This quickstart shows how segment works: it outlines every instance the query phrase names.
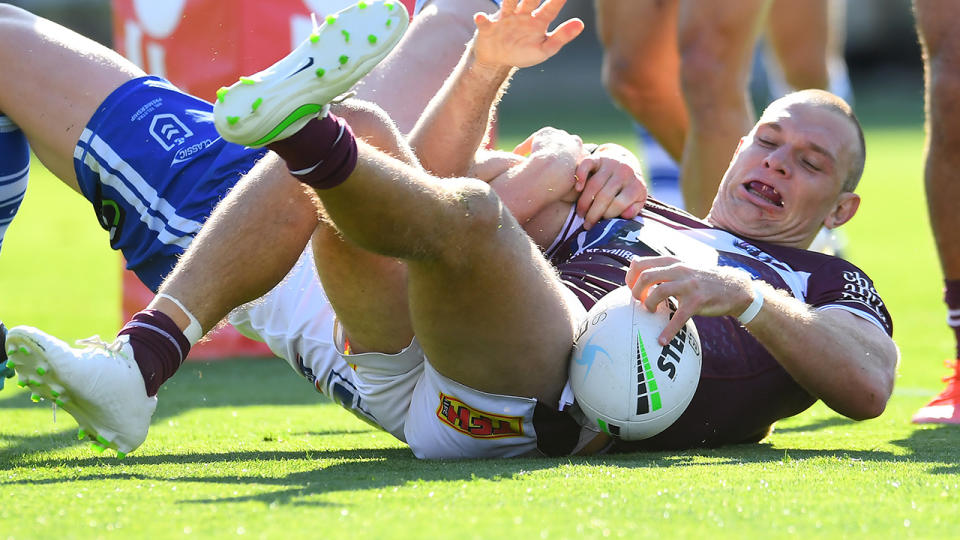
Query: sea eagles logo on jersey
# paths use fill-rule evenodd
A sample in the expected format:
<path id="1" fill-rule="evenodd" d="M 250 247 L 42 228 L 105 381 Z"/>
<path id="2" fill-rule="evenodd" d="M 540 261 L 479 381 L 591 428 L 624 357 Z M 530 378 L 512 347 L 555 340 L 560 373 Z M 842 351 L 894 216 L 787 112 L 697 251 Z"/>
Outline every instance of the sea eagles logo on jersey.
<path id="1" fill-rule="evenodd" d="M 439 397 L 440 403 L 436 412 L 439 419 L 455 430 L 474 438 L 483 439 L 490 439 L 523 436 L 523 417 L 500 415 L 487 412 L 473 408 L 456 398 L 440 392 Z"/>
<path id="2" fill-rule="evenodd" d="M 887 319 L 883 312 L 884 303 L 881 299 L 875 288 L 869 280 L 859 272 L 853 271 L 843 271 L 842 276 L 845 281 L 841 301 L 848 301 L 857 303 L 865 306 L 884 323 L 887 323 Z"/>
<path id="3" fill-rule="evenodd" d="M 170 150 L 184 143 L 187 138 L 193 136 L 193 131 L 188 128 L 176 115 L 169 113 L 164 113 L 153 116 L 149 130 L 151 136 L 166 150 Z"/>

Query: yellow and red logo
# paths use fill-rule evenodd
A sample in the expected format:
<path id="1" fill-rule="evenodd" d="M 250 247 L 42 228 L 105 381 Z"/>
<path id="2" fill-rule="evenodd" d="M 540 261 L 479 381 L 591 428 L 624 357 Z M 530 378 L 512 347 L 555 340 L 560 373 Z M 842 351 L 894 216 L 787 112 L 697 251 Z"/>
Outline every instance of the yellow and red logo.
<path id="1" fill-rule="evenodd" d="M 456 398 L 440 392 L 439 397 L 440 403 L 436 413 L 439 419 L 454 429 L 471 437 L 485 439 L 516 437 L 523 435 L 523 417 L 500 415 L 475 409 Z"/>

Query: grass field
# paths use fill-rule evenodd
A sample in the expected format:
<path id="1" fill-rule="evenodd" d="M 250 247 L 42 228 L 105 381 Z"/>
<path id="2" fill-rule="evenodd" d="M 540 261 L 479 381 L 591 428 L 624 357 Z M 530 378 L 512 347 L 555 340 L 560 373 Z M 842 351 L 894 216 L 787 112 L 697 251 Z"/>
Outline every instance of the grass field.
<path id="1" fill-rule="evenodd" d="M 922 188 L 922 131 L 918 122 L 886 122 L 866 116 L 868 152 L 861 213 L 847 228 L 850 258 L 870 273 L 892 312 L 902 356 L 896 389 L 883 417 L 856 424 L 819 405 L 781 424 L 763 444 L 674 453 L 653 453 L 584 458 L 427 462 L 415 460 L 404 446 L 323 400 L 278 360 L 248 360 L 189 365 L 165 385 L 148 442 L 124 461 L 98 455 L 75 439 L 76 425 L 68 415 L 31 403 L 27 393 L 10 384 L 0 397 L 0 538 L 201 537 L 433 538 L 716 537 L 953 537 L 960 526 L 960 427 L 913 427 L 908 417 L 941 387 L 942 362 L 953 350 L 940 297 L 940 276 L 926 218 Z M 26 202 L 6 241 L 0 263 L 0 315 L 9 324 L 32 324 L 71 340 L 96 333 L 111 337 L 119 325 L 118 262 L 86 203 L 36 166 Z M 615 139 L 633 145 L 622 119 L 603 129 L 597 121 L 583 126 L 587 140 Z M 527 125 L 503 124 L 504 143 L 517 140 Z"/>

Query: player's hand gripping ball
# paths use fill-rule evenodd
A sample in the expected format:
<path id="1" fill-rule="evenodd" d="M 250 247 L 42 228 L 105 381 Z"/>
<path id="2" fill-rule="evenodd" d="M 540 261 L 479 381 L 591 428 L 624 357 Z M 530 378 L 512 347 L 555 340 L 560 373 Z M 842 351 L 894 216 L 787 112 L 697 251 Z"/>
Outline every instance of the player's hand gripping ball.
<path id="1" fill-rule="evenodd" d="M 676 310 L 671 301 L 661 303 L 656 312 L 651 313 L 632 297 L 630 289 L 624 286 L 609 293 L 592 308 L 576 339 L 570 365 L 570 380 L 577 403 L 589 421 L 610 435 L 626 440 L 640 440 L 657 435 L 676 421 L 689 404 L 697 388 L 701 367 L 701 349 L 699 336 L 691 318 L 672 341 L 662 348 L 656 339 Z"/>

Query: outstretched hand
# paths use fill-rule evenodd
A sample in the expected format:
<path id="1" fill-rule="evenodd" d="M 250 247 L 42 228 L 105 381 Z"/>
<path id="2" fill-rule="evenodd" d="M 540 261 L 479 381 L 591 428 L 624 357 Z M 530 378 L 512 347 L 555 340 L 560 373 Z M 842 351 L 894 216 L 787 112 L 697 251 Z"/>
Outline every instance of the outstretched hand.
<path id="1" fill-rule="evenodd" d="M 555 20 L 566 0 L 544 0 L 541 5 L 540 0 L 504 0 L 499 11 L 491 15 L 480 13 L 474 15 L 477 31 L 474 47 L 475 56 L 478 63 L 494 67 L 508 66 L 521 68 L 536 65 L 550 58 L 564 46 L 580 34 L 584 28 L 583 20 L 575 18 L 563 22 L 552 31 L 548 31 L 548 27 Z"/>

